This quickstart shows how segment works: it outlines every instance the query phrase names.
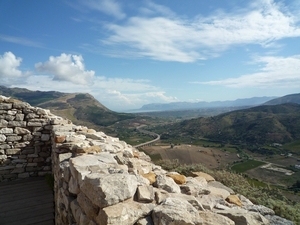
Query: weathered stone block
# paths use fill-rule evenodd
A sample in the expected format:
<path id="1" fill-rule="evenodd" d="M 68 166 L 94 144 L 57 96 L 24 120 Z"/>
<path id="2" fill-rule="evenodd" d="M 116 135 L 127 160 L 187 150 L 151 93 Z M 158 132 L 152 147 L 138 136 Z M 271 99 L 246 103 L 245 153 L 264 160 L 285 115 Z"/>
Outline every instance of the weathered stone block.
<path id="1" fill-rule="evenodd" d="M 8 136 L 7 137 L 7 141 L 9 142 L 13 142 L 18 141 L 22 139 L 22 136 L 12 135 Z"/>
<path id="2" fill-rule="evenodd" d="M 41 137 L 41 141 L 49 141 L 50 139 L 50 135 L 48 134 L 42 134 Z"/>
<path id="3" fill-rule="evenodd" d="M 19 127 L 17 127 L 14 129 L 14 133 L 17 134 L 30 134 L 31 132 L 27 129 Z"/>
<path id="4" fill-rule="evenodd" d="M 124 174 L 105 174 L 93 173 L 85 176 L 85 178 L 80 187 L 81 190 L 93 203 L 101 208 L 116 204 L 127 199 L 132 198 L 136 191 L 137 187 L 137 180 L 136 176 L 132 175 Z"/>
<path id="5" fill-rule="evenodd" d="M 0 127 L 7 127 L 8 123 L 9 122 L 3 119 L 0 119 Z"/>
<path id="6" fill-rule="evenodd" d="M 12 104 L 10 103 L 0 103 L 0 108 L 1 110 L 5 110 L 12 109 Z"/>
<path id="7" fill-rule="evenodd" d="M 0 134 L 0 142 L 4 142 L 6 140 L 6 136 L 2 134 Z"/>
<path id="8" fill-rule="evenodd" d="M 137 200 L 140 202 L 145 202 L 149 203 L 153 201 L 154 199 L 154 191 L 153 186 L 149 186 L 151 185 L 147 186 L 139 186 L 137 189 Z"/>
<path id="9" fill-rule="evenodd" d="M 114 205 L 101 209 L 96 219 L 97 224 L 116 225 L 114 224 L 130 225 L 134 224 L 141 218 L 146 216 L 150 214 L 155 205 L 150 203 L 151 204 L 146 204 L 135 202 L 129 200 L 118 204 Z"/>
<path id="10" fill-rule="evenodd" d="M 79 204 L 82 209 L 82 211 L 86 214 L 89 219 L 92 219 L 96 217 L 98 213 L 99 209 L 97 206 L 92 203 L 90 199 L 81 192 L 80 192 L 77 197 L 78 204 Z"/>
<path id="11" fill-rule="evenodd" d="M 27 123 L 26 121 L 9 121 L 7 125 L 9 127 L 26 127 Z"/>
<path id="12" fill-rule="evenodd" d="M 12 134 L 13 133 L 13 129 L 11 128 L 3 128 L 1 129 L 0 130 L 0 134 Z"/>
<path id="13" fill-rule="evenodd" d="M 42 125 L 42 123 L 40 122 L 29 122 L 28 121 L 27 126 L 32 127 L 41 127 Z"/>
<path id="14" fill-rule="evenodd" d="M 21 153 L 21 149 L 17 148 L 13 149 L 7 149 L 6 152 L 7 155 L 11 155 L 20 154 Z"/>
<path id="15" fill-rule="evenodd" d="M 25 135 L 23 137 L 23 141 L 31 141 L 33 138 L 34 137 L 30 134 Z"/>
<path id="16" fill-rule="evenodd" d="M 16 114 L 15 116 L 15 120 L 18 121 L 23 121 L 25 116 L 24 114 Z"/>

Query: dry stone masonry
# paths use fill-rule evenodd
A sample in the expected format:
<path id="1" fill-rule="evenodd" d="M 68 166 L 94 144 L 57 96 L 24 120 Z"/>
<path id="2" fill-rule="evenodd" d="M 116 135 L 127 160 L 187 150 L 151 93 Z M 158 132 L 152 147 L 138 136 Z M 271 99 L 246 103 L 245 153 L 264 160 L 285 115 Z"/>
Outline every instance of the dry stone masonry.
<path id="1" fill-rule="evenodd" d="M 1 164 L 0 171 L 2 180 L 42 175 L 50 171 L 49 165 L 52 161 L 52 172 L 54 176 L 55 212 L 55 224 L 60 225 L 66 224 L 91 225 L 121 224 L 126 225 L 231 225 L 260 225 L 264 224 L 277 225 L 292 225 L 292 222 L 274 215 L 274 211 L 261 205 L 255 205 L 247 198 L 236 193 L 207 174 L 198 172 L 189 177 L 173 172 L 168 172 L 151 162 L 148 156 L 122 141 L 118 139 L 85 127 L 75 125 L 68 121 L 53 115 L 49 111 L 32 107 L 27 104 L 11 100 L 1 96 L 0 100 L 1 116 L 0 128 Z"/>
<path id="2" fill-rule="evenodd" d="M 50 124 L 51 118 L 57 118 L 53 115 L 48 110 L 32 107 L 27 103 L 26 103 L 0 96 L 0 181 L 7 181 L 15 179 L 26 178 L 32 176 L 43 176 L 48 173 L 51 173 L 51 142 L 50 138 L 51 128 Z"/>

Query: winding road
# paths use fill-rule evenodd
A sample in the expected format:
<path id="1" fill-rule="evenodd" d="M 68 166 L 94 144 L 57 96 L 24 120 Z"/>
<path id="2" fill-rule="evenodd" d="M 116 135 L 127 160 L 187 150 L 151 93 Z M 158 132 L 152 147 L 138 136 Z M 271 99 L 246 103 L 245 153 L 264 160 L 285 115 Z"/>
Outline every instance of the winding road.
<path id="1" fill-rule="evenodd" d="M 142 125 L 138 127 L 136 127 L 136 130 L 140 132 L 141 133 L 146 134 L 150 136 L 156 137 L 156 138 L 150 141 L 139 144 L 134 146 L 136 148 L 145 146 L 154 144 L 156 142 L 160 140 L 160 135 L 156 133 L 152 132 L 142 129 L 141 128 L 147 125 Z"/>

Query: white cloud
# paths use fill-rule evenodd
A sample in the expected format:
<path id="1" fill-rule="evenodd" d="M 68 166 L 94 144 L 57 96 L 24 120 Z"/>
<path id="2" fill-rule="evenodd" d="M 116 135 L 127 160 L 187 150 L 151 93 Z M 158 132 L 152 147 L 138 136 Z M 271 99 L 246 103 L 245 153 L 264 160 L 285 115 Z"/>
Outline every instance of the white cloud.
<path id="1" fill-rule="evenodd" d="M 0 40 L 7 42 L 18 44 L 31 47 L 42 47 L 42 44 L 33 41 L 25 38 L 12 36 L 4 35 L 0 34 Z"/>
<path id="2" fill-rule="evenodd" d="M 110 55 L 124 57 L 124 52 L 134 52 L 137 57 L 146 57 L 158 60 L 167 61 L 190 62 L 214 56 L 231 46 L 243 44 L 258 44 L 264 47 L 272 46 L 272 42 L 284 38 L 300 36 L 300 28 L 297 24 L 299 18 L 286 11 L 284 7 L 271 0 L 258 0 L 255 4 L 251 4 L 248 9 L 239 10 L 231 13 L 218 12 L 205 18 L 200 15 L 196 18 L 190 20 L 186 20 L 172 16 L 172 18 L 164 17 L 131 17 L 123 24 L 111 24 L 107 25 L 107 29 L 111 32 L 110 36 L 101 43 L 116 47 Z M 155 7 L 149 5 L 149 10 L 168 11 L 164 8 L 160 8 L 156 4 Z"/>
<path id="3" fill-rule="evenodd" d="M 1 56 L 0 54 L 0 78 L 4 78 L 8 79 L 13 78 L 18 78 L 22 76 L 29 75 L 29 72 L 24 72 L 24 74 L 21 70 L 17 69 L 19 68 L 23 58 L 17 57 L 11 52 L 6 52 Z"/>
<path id="4" fill-rule="evenodd" d="M 300 87 L 300 55 L 296 55 L 289 57 L 273 57 L 271 56 L 261 57 L 255 60 L 256 63 L 263 63 L 264 66 L 259 72 L 251 74 L 246 74 L 236 78 L 230 78 L 221 80 L 204 82 L 193 82 L 193 83 L 213 85 L 218 85 L 237 88 L 253 87 L 264 88 L 296 88 Z"/>
<path id="5" fill-rule="evenodd" d="M 121 7 L 119 3 L 118 3 L 114 0 L 81 0 L 81 3 L 93 10 L 101 11 L 102 12 L 106 14 L 114 17 L 118 19 L 122 19 L 126 17 L 126 14 L 123 12 Z"/>
<path id="6" fill-rule="evenodd" d="M 50 56 L 48 61 L 41 63 L 35 64 L 36 70 L 46 74 L 34 74 L 27 72 L 22 72 L 19 68 L 23 59 L 15 56 L 12 52 L 6 52 L 0 58 L 0 84 L 10 87 L 15 87 L 26 88 L 30 90 L 51 91 L 57 91 L 67 93 L 79 92 L 92 94 L 95 98 L 107 107 L 113 110 L 123 110 L 137 108 L 141 107 L 141 105 L 153 102 L 166 102 L 175 101 L 176 98 L 168 96 L 158 87 L 153 86 L 149 80 L 137 79 L 111 78 L 96 76 L 94 71 L 86 71 L 84 65 L 82 56 L 78 55 L 72 55 L 62 54 L 56 57 Z"/>
<path id="7" fill-rule="evenodd" d="M 85 67 L 83 63 L 83 59 L 81 55 L 73 55 L 62 53 L 61 55 L 56 57 L 52 56 L 50 56 L 48 61 L 41 63 L 41 62 L 36 64 L 35 67 L 38 72 L 46 73 L 50 73 L 50 75 L 53 75 L 53 79 L 55 80 L 64 81 L 68 81 L 77 84 L 81 84 L 85 85 L 90 84 L 93 80 L 95 72 L 91 70 L 89 71 L 85 70 Z"/>

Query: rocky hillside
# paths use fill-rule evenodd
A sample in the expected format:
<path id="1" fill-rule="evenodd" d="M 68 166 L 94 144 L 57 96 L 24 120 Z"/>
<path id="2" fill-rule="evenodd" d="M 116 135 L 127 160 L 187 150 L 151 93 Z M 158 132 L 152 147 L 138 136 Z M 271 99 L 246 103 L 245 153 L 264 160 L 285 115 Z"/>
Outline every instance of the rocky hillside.
<path id="1" fill-rule="evenodd" d="M 110 110 L 96 100 L 92 95 L 84 93 L 71 93 L 73 94 L 51 91 L 47 92 L 39 91 L 31 91 L 26 89 L 20 88 L 8 88 L 0 85 L 0 95 L 11 97 L 27 102 L 33 106 L 36 106 L 51 110 L 55 114 L 68 119 L 72 120 L 76 124 L 88 126 L 92 128 L 99 129 L 107 131 L 106 127 L 111 125 L 117 122 L 129 119 L 134 118 L 134 116 L 130 114 L 122 113 L 117 113 Z"/>

